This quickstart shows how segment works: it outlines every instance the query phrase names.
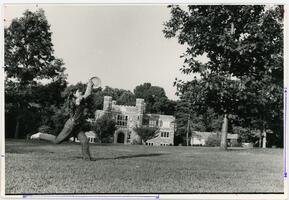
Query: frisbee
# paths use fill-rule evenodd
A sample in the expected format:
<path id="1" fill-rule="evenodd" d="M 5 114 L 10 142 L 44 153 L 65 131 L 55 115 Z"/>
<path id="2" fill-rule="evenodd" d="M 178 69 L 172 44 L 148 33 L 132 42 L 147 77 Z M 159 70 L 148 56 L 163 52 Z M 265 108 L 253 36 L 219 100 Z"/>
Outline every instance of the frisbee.
<path id="1" fill-rule="evenodd" d="M 99 77 L 94 76 L 94 77 L 91 78 L 90 80 L 91 80 L 93 84 L 93 88 L 97 88 L 101 86 L 101 81 Z"/>

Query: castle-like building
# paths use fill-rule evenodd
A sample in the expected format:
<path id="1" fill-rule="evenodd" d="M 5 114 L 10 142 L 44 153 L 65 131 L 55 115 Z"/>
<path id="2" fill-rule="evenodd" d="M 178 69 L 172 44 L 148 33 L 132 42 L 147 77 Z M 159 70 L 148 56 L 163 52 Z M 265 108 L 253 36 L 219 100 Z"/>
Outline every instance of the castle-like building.
<path id="1" fill-rule="evenodd" d="M 144 125 L 144 121 L 148 120 L 147 125 L 151 127 L 157 127 L 158 131 L 155 138 L 147 141 L 145 145 L 155 145 L 160 146 L 173 145 L 174 134 L 175 130 L 175 117 L 170 115 L 150 114 L 145 114 L 145 109 L 146 105 L 144 99 L 136 98 L 136 106 L 117 105 L 115 100 L 112 100 L 112 96 L 104 96 L 103 109 L 95 111 L 95 118 L 98 119 L 106 113 L 110 113 L 112 117 L 116 122 L 117 126 L 117 129 L 114 134 L 114 143 L 122 143 L 127 144 L 138 143 L 140 139 L 136 132 L 134 130 L 135 127 L 139 127 Z"/>

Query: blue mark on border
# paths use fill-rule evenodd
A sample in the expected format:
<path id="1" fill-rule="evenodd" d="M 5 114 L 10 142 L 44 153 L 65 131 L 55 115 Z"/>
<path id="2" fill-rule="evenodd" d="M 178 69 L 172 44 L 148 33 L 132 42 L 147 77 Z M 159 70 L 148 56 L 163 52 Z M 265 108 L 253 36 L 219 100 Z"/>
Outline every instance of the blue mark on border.
<path id="1" fill-rule="evenodd" d="M 287 178 L 287 167 L 286 163 L 287 165 L 286 161 L 287 163 L 286 156 L 286 150 L 287 152 L 286 147 L 287 149 L 286 140 L 286 136 L 287 130 L 286 125 L 287 109 L 287 89 L 285 86 L 284 91 L 284 95 L 285 93 L 284 98 L 284 177 Z"/>
<path id="2" fill-rule="evenodd" d="M 25 195 L 25 194 L 21 197 L 26 198 L 32 196 L 30 195 Z"/>
<path id="3" fill-rule="evenodd" d="M 160 199 L 160 195 L 159 194 L 157 195 L 145 195 L 119 195 L 121 196 L 115 195 L 86 195 L 57 195 L 50 198 L 61 198 L 61 199 L 65 197 L 66 198 L 98 198 L 112 198 L 116 199 L 127 198 L 142 198 L 146 199 L 151 198 L 156 199 Z M 22 198 L 32 198 L 33 195 L 27 194 L 22 194 Z"/>

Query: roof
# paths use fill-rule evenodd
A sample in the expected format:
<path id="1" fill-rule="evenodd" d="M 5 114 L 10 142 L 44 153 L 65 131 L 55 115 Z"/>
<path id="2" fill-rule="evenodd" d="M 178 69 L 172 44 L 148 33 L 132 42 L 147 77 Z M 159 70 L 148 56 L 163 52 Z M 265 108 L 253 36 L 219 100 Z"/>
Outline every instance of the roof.
<path id="1" fill-rule="evenodd" d="M 169 121 L 174 121 L 175 119 L 176 118 L 172 115 L 167 115 L 157 114 L 149 113 L 145 115 L 149 116 L 150 119 L 157 119 Z"/>
<path id="2" fill-rule="evenodd" d="M 207 132 L 193 131 L 192 133 L 192 137 L 202 138 L 203 139 L 207 140 L 208 137 L 215 135 L 217 135 L 217 133 L 215 132 Z"/>
<path id="3" fill-rule="evenodd" d="M 207 132 L 193 131 L 192 133 L 192 137 L 194 137 L 201 138 L 206 140 L 209 136 L 217 135 L 217 133 L 215 132 Z M 227 135 L 227 139 L 237 139 L 239 138 L 239 134 L 234 134 L 228 133 Z"/>
<path id="4" fill-rule="evenodd" d="M 239 138 L 239 134 L 232 134 L 228 133 L 227 135 L 227 139 L 238 139 Z"/>
<path id="5" fill-rule="evenodd" d="M 88 131 L 90 132 L 85 132 L 85 134 L 87 137 L 91 137 L 95 138 L 96 136 L 96 134 L 92 131 Z"/>

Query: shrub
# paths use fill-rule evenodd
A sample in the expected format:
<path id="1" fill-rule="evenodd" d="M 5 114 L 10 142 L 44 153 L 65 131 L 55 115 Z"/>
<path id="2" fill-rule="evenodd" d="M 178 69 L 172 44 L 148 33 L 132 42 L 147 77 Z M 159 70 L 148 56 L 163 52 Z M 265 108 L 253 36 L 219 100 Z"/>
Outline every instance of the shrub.
<path id="1" fill-rule="evenodd" d="M 39 132 L 51 134 L 52 132 L 52 131 L 51 127 L 46 125 L 43 125 L 39 127 L 38 130 Z"/>
<path id="2" fill-rule="evenodd" d="M 213 147 L 220 146 L 221 139 L 219 135 L 212 135 L 208 137 L 206 143 L 205 147 L 206 146 Z"/>
<path id="3" fill-rule="evenodd" d="M 112 143 L 113 141 L 113 135 L 116 129 L 117 129 L 116 125 L 115 120 L 113 120 L 111 115 L 109 114 L 105 114 L 94 122 L 92 125 L 92 130 L 96 133 L 98 137 L 101 141 L 103 143 Z"/>
<path id="4" fill-rule="evenodd" d="M 259 131 L 248 129 L 250 128 L 246 128 L 239 126 L 234 126 L 233 129 L 233 133 L 241 135 L 240 136 L 240 138 L 242 142 L 244 142 L 248 143 L 252 142 L 254 143 L 257 139 L 258 141 L 258 135 L 259 135 L 261 134 L 257 132 Z"/>
<path id="5" fill-rule="evenodd" d="M 140 126 L 142 127 L 135 127 L 134 130 L 138 135 L 139 137 L 140 135 L 141 140 L 145 142 L 143 143 L 146 143 L 146 141 L 154 138 L 157 137 L 157 134 L 159 130 L 158 128 L 154 127 Z"/>
<path id="6" fill-rule="evenodd" d="M 139 140 L 133 139 L 132 144 L 134 145 L 138 145 L 141 144 L 137 141 Z"/>

